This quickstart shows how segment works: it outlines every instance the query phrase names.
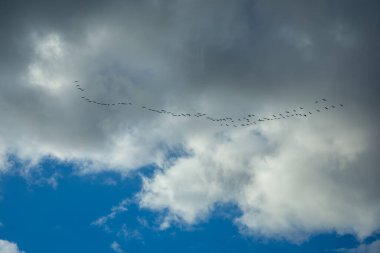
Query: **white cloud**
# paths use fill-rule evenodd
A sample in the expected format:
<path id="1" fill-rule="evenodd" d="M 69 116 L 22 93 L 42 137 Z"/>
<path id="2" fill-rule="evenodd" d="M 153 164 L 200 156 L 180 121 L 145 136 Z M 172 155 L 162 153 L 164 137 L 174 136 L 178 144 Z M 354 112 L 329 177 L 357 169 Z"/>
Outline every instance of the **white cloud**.
<path id="1" fill-rule="evenodd" d="M 0 253 L 26 253 L 23 251 L 19 250 L 17 244 L 14 243 L 6 240 L 1 240 L 0 238 Z"/>
<path id="2" fill-rule="evenodd" d="M 110 232 L 111 230 L 108 223 L 112 220 L 118 215 L 118 214 L 129 211 L 128 210 L 127 206 L 130 202 L 131 201 L 128 199 L 122 200 L 118 205 L 111 208 L 111 212 L 108 214 L 104 216 L 100 217 L 90 224 L 103 228 L 106 231 Z"/>
<path id="3" fill-rule="evenodd" d="M 122 253 L 124 252 L 120 245 L 115 241 L 110 245 L 110 247 L 114 252 L 118 253 Z"/>
<path id="4" fill-rule="evenodd" d="M 361 178 L 358 174 L 373 174 L 373 168 L 361 167 L 361 156 L 371 148 L 367 146 L 367 136 L 361 132 L 358 126 L 342 126 L 346 124 L 334 122 L 330 117 L 331 122 L 324 119 L 323 123 L 315 121 L 279 124 L 273 124 L 256 131 L 243 131 L 226 133 L 228 141 L 223 138 L 208 138 L 204 136 L 194 136 L 187 143 L 186 148 L 192 151 L 192 156 L 181 158 L 175 164 L 156 174 L 152 179 L 145 179 L 144 188 L 140 196 L 142 206 L 157 210 L 169 210 L 169 215 L 162 226 L 168 227 L 168 220 L 193 224 L 209 216 L 217 202 L 235 202 L 244 213 L 236 221 L 245 232 L 272 237 L 285 237 L 292 240 L 300 240 L 315 232 L 335 231 L 342 233 L 353 233 L 362 238 L 368 236 L 378 228 L 380 209 L 380 205 L 372 202 L 372 198 L 377 196 L 377 188 L 370 179 L 373 188 L 362 188 L 369 178 L 365 176 Z"/>

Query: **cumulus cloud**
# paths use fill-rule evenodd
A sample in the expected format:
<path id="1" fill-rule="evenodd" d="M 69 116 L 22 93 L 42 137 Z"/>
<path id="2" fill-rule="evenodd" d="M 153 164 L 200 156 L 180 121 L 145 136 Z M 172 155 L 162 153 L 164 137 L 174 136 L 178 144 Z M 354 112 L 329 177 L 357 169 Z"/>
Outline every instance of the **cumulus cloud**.
<path id="1" fill-rule="evenodd" d="M 23 251 L 19 250 L 17 244 L 14 243 L 6 240 L 1 240 L 0 238 L 0 253 L 26 253 Z"/>
<path id="2" fill-rule="evenodd" d="M 178 221 L 193 224 L 210 216 L 217 203 L 235 203 L 243 213 L 234 220 L 243 232 L 273 237 L 284 237 L 299 241 L 311 234 L 326 231 L 354 234 L 362 238 L 379 229 L 379 160 L 375 150 L 379 150 L 378 111 L 379 56 L 378 4 L 375 0 L 359 4 L 354 1 L 314 1 L 306 3 L 299 1 L 284 1 L 277 3 L 266 1 L 131 1 L 102 3 L 86 2 L 80 5 L 69 0 L 59 5 L 41 0 L 22 8 L 14 1 L 7 3 L 6 14 L 0 16 L 0 26 L 6 35 L 1 38 L 0 126 L 0 169 L 5 172 L 12 167 L 8 157 L 11 153 L 25 161 L 25 166 L 34 167 L 45 155 L 76 163 L 80 172 L 89 174 L 111 169 L 126 174 L 147 164 L 158 167 L 153 177 L 146 179 L 137 199 L 142 207 L 167 213 L 162 229 Z M 306 119 L 269 121 L 256 127 L 222 128 L 204 120 L 181 119 L 140 110 L 139 106 L 144 105 L 173 111 L 202 112 L 217 116 L 266 115 L 283 112 L 301 105 L 308 109 L 316 108 L 315 99 L 327 98 L 328 104 L 343 103 L 344 108 L 314 114 Z M 92 99 L 107 102 L 130 100 L 137 106 L 126 109 L 119 107 L 106 108 L 84 102 L 80 97 L 84 94 Z M 78 80 L 85 92 L 75 89 L 73 80 Z M 172 159 L 172 153 L 181 150 L 179 159 Z"/>
<path id="3" fill-rule="evenodd" d="M 379 223 L 380 206 L 376 204 L 377 194 L 380 190 L 372 178 L 377 172 L 375 167 L 363 167 L 369 157 L 363 155 L 373 148 L 367 144 L 368 136 L 360 134 L 360 127 L 346 126 L 342 123 L 328 122 L 312 124 L 307 123 L 287 124 L 274 124 L 256 131 L 243 131 L 220 138 L 213 139 L 200 137 L 191 139 L 186 147 L 194 154 L 178 160 L 175 164 L 156 174 L 153 178 L 145 180 L 144 188 L 140 196 L 142 206 L 160 210 L 169 210 L 168 218 L 174 221 L 183 221 L 189 224 L 193 224 L 209 215 L 218 202 L 236 203 L 244 214 L 235 220 L 244 231 L 261 235 L 286 237 L 293 240 L 298 240 L 311 233 L 334 230 L 341 233 L 353 233 L 363 238 L 376 230 Z M 376 159 L 374 152 L 371 159 Z M 363 188 L 364 183 L 368 186 Z"/>

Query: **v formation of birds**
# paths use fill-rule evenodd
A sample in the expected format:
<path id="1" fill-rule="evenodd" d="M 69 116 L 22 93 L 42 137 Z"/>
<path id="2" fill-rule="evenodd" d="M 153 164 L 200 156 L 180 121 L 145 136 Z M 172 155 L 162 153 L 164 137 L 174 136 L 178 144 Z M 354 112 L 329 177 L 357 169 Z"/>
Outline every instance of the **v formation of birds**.
<path id="1" fill-rule="evenodd" d="M 173 112 L 167 110 L 154 108 L 150 107 L 146 105 L 138 105 L 134 103 L 130 102 L 122 102 L 106 103 L 95 100 L 92 100 L 85 96 L 80 97 L 85 101 L 97 105 L 106 107 L 125 106 L 131 106 L 135 107 L 152 112 L 153 113 L 164 114 L 172 117 L 193 118 L 204 118 L 209 121 L 220 125 L 226 127 L 246 127 L 263 123 L 267 121 L 278 120 L 297 117 L 302 117 L 306 118 L 309 117 L 315 113 L 320 113 L 324 111 L 337 109 L 338 108 L 342 108 L 343 104 L 332 105 L 328 103 L 327 99 L 323 98 L 315 101 L 314 104 L 319 105 L 315 109 L 307 110 L 303 107 L 299 106 L 293 109 L 289 109 L 284 111 L 280 113 L 273 114 L 269 116 L 258 116 L 254 114 L 247 114 L 238 118 L 226 116 L 227 117 L 212 117 L 208 114 L 199 112 L 195 113 L 191 113 Z M 74 81 L 76 88 L 81 92 L 86 92 L 78 83 L 78 81 Z"/>

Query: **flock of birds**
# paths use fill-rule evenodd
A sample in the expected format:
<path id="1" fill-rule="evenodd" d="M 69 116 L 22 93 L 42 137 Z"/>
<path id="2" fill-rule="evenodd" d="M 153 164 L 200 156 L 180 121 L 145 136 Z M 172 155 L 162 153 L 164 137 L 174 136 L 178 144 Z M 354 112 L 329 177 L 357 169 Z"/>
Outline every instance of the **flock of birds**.
<path id="1" fill-rule="evenodd" d="M 158 109 L 154 108 L 144 105 L 139 106 L 131 102 L 126 102 L 106 103 L 92 100 L 85 96 L 80 97 L 87 102 L 106 107 L 125 106 L 129 106 L 140 107 L 141 109 L 149 111 L 155 113 L 168 115 L 173 117 L 192 118 L 192 117 L 199 118 L 204 118 L 214 123 L 220 124 L 220 126 L 229 127 L 245 127 L 254 125 L 262 123 L 268 121 L 285 119 L 295 117 L 308 117 L 315 113 L 321 113 L 322 111 L 333 110 L 343 106 L 343 104 L 333 105 L 329 105 L 327 99 L 323 98 L 314 102 L 320 106 L 315 109 L 311 110 L 306 110 L 304 107 L 300 106 L 294 109 L 286 110 L 280 113 L 273 114 L 270 116 L 258 116 L 254 114 L 248 114 L 238 118 L 234 117 L 212 117 L 204 113 L 176 113 L 162 109 Z M 86 92 L 78 83 L 78 81 L 74 81 L 76 88 L 81 92 Z"/>

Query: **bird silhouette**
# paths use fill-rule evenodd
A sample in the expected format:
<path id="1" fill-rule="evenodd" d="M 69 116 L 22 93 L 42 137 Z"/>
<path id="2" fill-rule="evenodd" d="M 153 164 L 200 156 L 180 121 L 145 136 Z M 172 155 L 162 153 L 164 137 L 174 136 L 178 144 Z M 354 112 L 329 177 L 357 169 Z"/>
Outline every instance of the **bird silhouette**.
<path id="1" fill-rule="evenodd" d="M 226 122 L 232 123 L 239 122 L 239 124 L 230 124 L 234 127 L 243 127 L 252 125 L 258 123 L 255 121 L 251 121 L 251 117 L 255 117 L 255 114 L 244 114 L 238 118 L 230 117 L 224 116 L 226 117 L 214 118 L 209 116 L 205 113 L 198 112 L 193 114 L 189 113 L 181 112 L 176 113 L 168 111 L 164 109 L 160 109 L 152 107 L 148 107 L 145 105 L 140 105 L 140 108 L 156 113 L 163 114 L 167 115 L 171 117 L 182 117 L 189 118 L 194 117 L 199 118 L 207 115 L 206 119 L 215 123 L 218 122 L 222 126 L 230 126 Z M 297 109 L 291 109 L 295 113 L 291 114 L 289 110 L 286 110 L 284 115 L 281 113 L 273 114 L 270 116 L 265 116 L 261 115 L 261 118 L 258 119 L 258 122 L 277 120 L 283 119 L 296 116 L 306 117 L 312 115 L 312 111 L 299 111 L 300 113 L 297 112 Z M 131 102 L 126 102 L 104 103 L 97 100 L 91 100 L 85 96 L 81 96 L 81 99 L 83 99 L 90 103 L 103 106 L 125 106 L 127 105 L 132 106 L 135 105 Z M 78 90 L 82 92 L 87 92 L 79 84 L 75 84 L 75 86 Z M 325 106 L 321 108 L 327 110 L 330 108 L 336 109 L 336 105 L 331 105 L 329 106 Z M 321 101 L 328 101 L 324 98 L 319 101 L 317 99 L 314 103 L 318 103 Z M 299 110 L 304 110 L 304 106 L 299 106 Z M 320 113 L 320 107 L 314 110 Z M 79 83 L 76 79 L 73 83 Z M 343 107 L 343 104 L 339 104 L 340 107 Z"/>

